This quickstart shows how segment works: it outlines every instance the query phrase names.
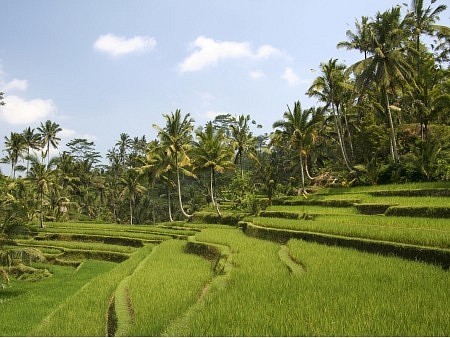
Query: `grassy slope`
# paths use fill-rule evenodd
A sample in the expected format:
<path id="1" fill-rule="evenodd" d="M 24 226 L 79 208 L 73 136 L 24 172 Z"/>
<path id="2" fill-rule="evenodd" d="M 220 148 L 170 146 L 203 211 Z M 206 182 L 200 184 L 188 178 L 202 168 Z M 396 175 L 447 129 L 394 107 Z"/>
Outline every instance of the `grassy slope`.
<path id="1" fill-rule="evenodd" d="M 192 314 L 188 324 L 181 327 L 173 327 L 166 333 L 171 336 L 349 336 L 398 335 L 402 336 L 419 335 L 449 335 L 448 322 L 448 273 L 435 266 L 363 253 L 352 250 L 294 241 L 289 242 L 292 255 L 306 266 L 307 272 L 300 274 L 291 274 L 278 257 L 279 245 L 271 242 L 248 238 L 237 230 L 206 230 L 196 236 L 198 240 L 220 243 L 231 247 L 234 267 L 230 274 L 231 280 L 224 290 L 211 292 L 206 295 L 202 307 Z"/>
<path id="2" fill-rule="evenodd" d="M 96 276 L 112 269 L 116 265 L 115 263 L 100 261 L 87 261 L 77 270 L 69 267 L 53 266 L 45 266 L 54 274 L 51 277 L 37 282 L 31 282 L 15 280 L 12 281 L 12 287 L 0 291 L 0 334 L 3 336 L 26 336 L 55 308 Z"/>

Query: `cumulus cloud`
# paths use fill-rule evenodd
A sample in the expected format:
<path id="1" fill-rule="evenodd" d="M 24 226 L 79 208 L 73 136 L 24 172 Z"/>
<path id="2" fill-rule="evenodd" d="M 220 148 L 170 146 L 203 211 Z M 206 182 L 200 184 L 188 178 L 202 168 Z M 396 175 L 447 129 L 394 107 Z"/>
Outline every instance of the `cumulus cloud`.
<path id="1" fill-rule="evenodd" d="M 118 36 L 110 33 L 105 35 L 101 35 L 94 43 L 93 47 L 97 50 L 110 54 L 114 56 L 119 56 L 135 52 L 150 51 L 154 49 L 156 45 L 156 41 L 155 38 L 146 36 L 136 36 L 128 39 L 124 37 Z"/>
<path id="2" fill-rule="evenodd" d="M 281 78 L 287 81 L 290 86 L 292 86 L 296 85 L 300 83 L 300 79 L 294 71 L 290 67 L 286 67 L 282 75 L 281 74 Z"/>
<path id="3" fill-rule="evenodd" d="M 3 86 L 2 91 L 3 91 L 7 93 L 11 91 L 25 91 L 28 87 L 28 81 L 26 80 L 13 79 L 13 80 L 7 83 Z"/>
<path id="4" fill-rule="evenodd" d="M 187 72 L 198 71 L 208 66 L 217 64 L 219 61 L 227 59 L 238 59 L 242 58 L 253 59 L 260 59 L 267 58 L 281 52 L 279 50 L 269 45 L 264 45 L 258 48 L 256 52 L 253 51 L 249 43 L 245 42 L 225 41 L 217 41 L 213 39 L 202 36 L 199 36 L 193 43 L 194 52 L 184 59 L 184 60 L 179 66 L 180 72 Z"/>
<path id="5" fill-rule="evenodd" d="M 265 77 L 266 75 L 263 71 L 259 70 L 254 70 L 256 71 L 250 71 L 249 74 L 252 79 L 259 79 Z"/>
<path id="6" fill-rule="evenodd" d="M 0 118 L 10 124 L 30 124 L 34 122 L 45 120 L 56 113 L 56 107 L 52 100 L 48 99 L 38 99 L 26 100 L 14 95 L 9 95 L 4 98 L 6 104 L 0 108 Z"/>

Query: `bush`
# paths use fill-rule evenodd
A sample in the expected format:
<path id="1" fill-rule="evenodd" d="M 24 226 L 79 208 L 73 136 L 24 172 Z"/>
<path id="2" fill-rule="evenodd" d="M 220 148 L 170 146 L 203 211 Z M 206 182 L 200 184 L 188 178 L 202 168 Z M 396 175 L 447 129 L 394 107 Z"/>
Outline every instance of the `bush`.
<path id="1" fill-rule="evenodd" d="M 450 207 L 419 207 L 397 206 L 389 207 L 385 213 L 386 216 L 397 216 L 418 217 L 441 218 L 450 218 Z"/>
<path id="2" fill-rule="evenodd" d="M 370 203 L 363 203 L 359 204 L 354 205 L 358 211 L 362 214 L 371 215 L 384 214 L 389 207 L 393 206 L 392 204 L 388 204 Z"/>
<path id="3" fill-rule="evenodd" d="M 248 214 L 240 213 L 230 213 L 222 214 L 222 217 L 218 216 L 217 213 L 211 212 L 197 212 L 194 214 L 193 221 L 195 223 L 220 224 L 237 226 L 239 221 L 245 218 Z"/>
<path id="4" fill-rule="evenodd" d="M 292 219 L 297 219 L 299 218 L 299 214 L 298 213 L 282 211 L 261 211 L 258 216 L 263 217 L 283 218 Z"/>

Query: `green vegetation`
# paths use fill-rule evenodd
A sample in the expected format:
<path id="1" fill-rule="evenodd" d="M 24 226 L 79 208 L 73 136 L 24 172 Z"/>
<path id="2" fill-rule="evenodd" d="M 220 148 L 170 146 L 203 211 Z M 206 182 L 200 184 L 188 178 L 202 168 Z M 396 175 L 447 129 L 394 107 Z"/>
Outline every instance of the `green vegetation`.
<path id="1" fill-rule="evenodd" d="M 58 146 L 60 125 L 48 120 L 35 130 L 30 127 L 5 137 L 3 163 L 10 163 L 10 176 L 0 175 L 0 334 L 8 336 L 439 336 L 449 336 L 448 270 L 450 253 L 450 176 L 449 63 L 448 27 L 435 25 L 438 16 L 446 7 L 433 2 L 426 9 L 423 1 L 413 1 L 414 7 L 403 16 L 398 6 L 362 19 L 338 46 L 362 51 L 364 59 L 348 67 L 334 59 L 321 63 L 318 75 L 306 92 L 322 105 L 303 109 L 299 101 L 280 114 L 270 134 L 255 135 L 259 125 L 248 115 L 220 115 L 202 127 L 196 127 L 189 113 L 163 114 L 165 126 L 154 125 L 158 137 L 152 141 L 122 133 L 102 164 L 93 142 L 78 138 L 66 144 L 69 150 L 52 159 L 49 150 Z M 425 44 L 424 33 L 436 40 L 433 46 Z M 305 242 L 293 238 L 298 236 L 322 244 Z"/>
<path id="2" fill-rule="evenodd" d="M 130 258 L 107 273 L 101 274 L 86 284 L 74 294 L 63 302 L 50 313 L 30 334 L 37 336 L 102 336 L 106 335 L 108 331 L 106 318 L 109 305 L 112 296 L 121 281 L 132 273 L 143 259 L 148 256 L 152 250 L 152 246 L 146 246 L 136 251 Z M 79 320 L 82 318 L 89 318 L 89 320 Z"/>
<path id="3" fill-rule="evenodd" d="M 352 250 L 307 243 L 293 240 L 288 243 L 290 255 L 305 267 L 305 272 L 293 275 L 278 257 L 279 244 L 248 238 L 237 230 L 211 229 L 196 235 L 197 240 L 231 246 L 233 267 L 230 273 L 230 281 L 224 289 L 213 289 L 206 294 L 200 306 L 190 313 L 189 320 L 183 321 L 183 325 L 171 327 L 165 334 L 172 336 L 301 336 L 354 335 L 358 336 L 379 335 L 395 336 L 400 335 L 448 335 L 448 329 L 445 317 L 448 316 L 448 303 L 445 296 L 448 282 L 448 273 L 435 266 L 357 252 Z M 425 312 L 428 320 L 422 320 Z"/>
<path id="4" fill-rule="evenodd" d="M 38 282 L 23 281 L 12 279 L 10 288 L 0 289 L 1 318 L 0 323 L 0 331 L 3 336 L 28 336 L 33 335 L 36 328 L 44 319 L 50 313 L 56 309 L 71 296 L 77 293 L 79 289 L 91 281 L 96 276 L 108 272 L 117 264 L 103 261 L 86 261 L 77 269 L 53 265 L 52 266 L 44 265 L 53 275 L 49 278 L 44 279 Z M 42 332 L 41 335 L 50 335 L 50 332 Z"/>

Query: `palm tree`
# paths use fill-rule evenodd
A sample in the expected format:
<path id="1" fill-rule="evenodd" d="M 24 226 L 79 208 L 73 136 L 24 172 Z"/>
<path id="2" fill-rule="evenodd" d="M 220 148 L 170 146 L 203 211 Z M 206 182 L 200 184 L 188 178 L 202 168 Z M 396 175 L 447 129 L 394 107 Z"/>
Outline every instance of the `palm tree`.
<path id="1" fill-rule="evenodd" d="M 50 145 L 56 149 L 58 144 L 61 139 L 57 135 L 58 132 L 63 131 L 59 124 L 47 120 L 44 125 L 41 121 L 41 125 L 37 129 L 40 135 L 40 140 L 41 138 L 42 145 L 46 147 L 47 165 L 49 165 L 50 159 Z"/>
<path id="2" fill-rule="evenodd" d="M 163 116 L 166 120 L 165 128 L 161 128 L 155 124 L 153 126 L 158 132 L 158 136 L 164 149 L 165 155 L 170 158 L 173 157 L 175 161 L 175 167 L 177 179 L 178 195 L 179 203 L 182 214 L 188 218 L 193 217 L 184 210 L 182 201 L 180 177 L 180 167 L 188 166 L 190 163 L 190 159 L 187 154 L 191 147 L 193 124 L 194 120 L 191 118 L 189 113 L 182 117 L 179 108 L 174 113 L 169 114 L 163 114 Z"/>
<path id="3" fill-rule="evenodd" d="M 37 157 L 32 155 L 30 158 L 31 165 L 29 174 L 27 178 L 33 185 L 37 194 L 37 198 L 39 207 L 39 223 L 41 228 L 44 228 L 43 220 L 44 198 L 46 193 L 48 193 L 51 186 L 54 180 L 52 167 L 54 160 L 49 161 L 48 165 L 43 164 L 39 161 Z"/>
<path id="4" fill-rule="evenodd" d="M 28 127 L 22 132 L 22 136 L 24 140 L 25 145 L 27 149 L 27 172 L 26 170 L 27 174 L 29 170 L 29 162 L 30 162 L 29 158 L 31 149 L 37 150 L 40 149 L 41 143 L 40 145 L 39 135 L 34 132 L 35 128 L 31 129 L 30 127 Z"/>
<path id="5" fill-rule="evenodd" d="M 9 161 L 11 164 L 11 178 L 15 179 L 15 174 L 17 166 L 19 159 L 22 155 L 22 153 L 25 149 L 25 145 L 23 137 L 20 133 L 11 132 L 9 138 L 5 135 L 5 149 L 8 155 Z"/>
<path id="6" fill-rule="evenodd" d="M 127 159 L 127 152 L 132 146 L 132 142 L 133 142 L 129 135 L 126 133 L 121 133 L 120 135 L 120 139 L 117 141 L 115 145 L 119 147 L 119 153 L 120 163 L 124 166 Z"/>
<path id="7" fill-rule="evenodd" d="M 357 62 L 349 68 L 355 73 L 356 78 L 355 85 L 363 92 L 368 88 L 370 84 L 376 84 L 381 94 L 381 104 L 388 119 L 392 152 L 392 157 L 395 162 L 399 161 L 398 149 L 397 145 L 395 128 L 390 107 L 389 94 L 396 85 L 409 83 L 410 86 L 415 86 L 412 67 L 407 61 L 404 54 L 405 28 L 405 21 L 400 19 L 400 8 L 398 6 L 382 13 L 378 12 L 374 21 L 369 23 L 370 37 L 371 44 L 369 50 L 371 55 L 367 58 Z"/>
<path id="8" fill-rule="evenodd" d="M 447 6 L 445 5 L 439 5 L 434 9 L 428 6 L 425 10 L 423 0 L 412 0 L 411 9 L 406 18 L 407 22 L 410 26 L 412 33 L 412 37 L 414 38 L 416 46 L 416 51 L 419 52 L 421 43 L 420 38 L 422 34 L 426 34 L 432 36 L 436 33 L 442 34 L 448 36 L 450 32 L 449 27 L 440 25 L 436 25 L 435 23 L 439 18 L 439 14 L 446 10 Z M 437 0 L 432 0 L 431 2 L 432 4 Z"/>
<path id="9" fill-rule="evenodd" d="M 332 116 L 334 117 L 335 127 L 342 156 L 344 163 L 348 170 L 351 170 L 344 140 L 344 131 L 342 126 L 340 109 L 345 91 L 353 89 L 346 79 L 345 70 L 346 68 L 344 64 L 338 64 L 336 59 L 331 59 L 326 63 L 321 63 L 320 68 L 321 66 L 322 75 L 316 78 L 307 92 L 307 95 L 317 97 L 320 101 L 325 103 L 325 110 L 331 106 Z"/>
<path id="10" fill-rule="evenodd" d="M 146 189 L 140 182 L 142 178 L 142 174 L 140 174 L 137 170 L 133 169 L 128 169 L 125 174 L 121 179 L 121 183 L 123 187 L 121 194 L 123 196 L 128 196 L 129 200 L 130 216 L 130 225 L 133 225 L 133 209 L 136 204 L 136 196 L 146 191 Z"/>
<path id="11" fill-rule="evenodd" d="M 233 154 L 226 141 L 223 129 L 215 130 L 212 122 L 208 122 L 204 129 L 197 131 L 196 135 L 198 140 L 194 144 L 194 161 L 198 167 L 205 169 L 209 169 L 210 173 L 210 197 L 213 204 L 219 217 L 221 217 L 221 215 L 218 204 L 215 197 L 215 177 L 216 173 L 222 173 L 227 169 L 232 168 L 233 164 L 231 158 Z"/>
<path id="12" fill-rule="evenodd" d="M 292 150 L 298 153 L 300 162 L 301 184 L 301 193 L 306 195 L 305 182 L 305 172 L 306 152 L 308 145 L 312 144 L 317 136 L 316 130 L 323 120 L 322 111 L 313 109 L 303 110 L 302 111 L 300 102 L 298 101 L 294 103 L 294 108 L 292 111 L 289 106 L 287 111 L 283 115 L 283 120 L 279 120 L 273 123 L 273 128 L 276 129 L 272 137 L 274 141 L 279 143 L 286 142 Z"/>
<path id="13" fill-rule="evenodd" d="M 361 23 L 357 20 L 355 24 L 356 28 L 356 33 L 352 32 L 351 30 L 347 30 L 346 35 L 350 41 L 343 41 L 338 43 L 336 47 L 340 48 L 355 49 L 361 51 L 359 52 L 364 53 L 364 57 L 366 60 L 367 55 L 370 45 L 370 39 L 368 26 L 368 22 L 369 18 L 366 16 L 362 16 Z"/>
<path id="14" fill-rule="evenodd" d="M 237 124 L 230 125 L 232 142 L 235 153 L 234 162 L 235 164 L 239 162 L 241 177 L 243 178 L 244 173 L 243 168 L 243 156 L 247 153 L 251 158 L 256 160 L 256 156 L 254 153 L 254 147 L 255 139 L 249 127 L 248 123 L 250 120 L 250 115 L 240 115 L 237 120 Z"/>

